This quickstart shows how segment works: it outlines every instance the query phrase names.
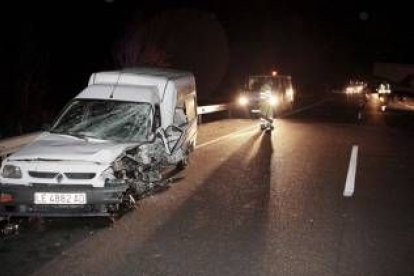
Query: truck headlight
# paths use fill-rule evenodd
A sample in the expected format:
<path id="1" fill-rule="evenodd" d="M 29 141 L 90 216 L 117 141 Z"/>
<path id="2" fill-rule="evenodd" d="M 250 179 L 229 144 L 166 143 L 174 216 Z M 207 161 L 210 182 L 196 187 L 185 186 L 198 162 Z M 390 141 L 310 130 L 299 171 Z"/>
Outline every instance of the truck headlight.
<path id="1" fill-rule="evenodd" d="M 2 176 L 5 178 L 10 178 L 17 179 L 22 178 L 22 173 L 20 168 L 16 166 L 12 165 L 5 165 L 2 172 Z"/>
<path id="2" fill-rule="evenodd" d="M 245 96 L 240 96 L 238 101 L 241 106 L 244 106 L 248 104 L 248 98 Z"/>
<path id="3" fill-rule="evenodd" d="M 272 106 L 277 106 L 279 103 L 279 99 L 277 97 L 271 96 L 268 100 L 269 104 Z"/>

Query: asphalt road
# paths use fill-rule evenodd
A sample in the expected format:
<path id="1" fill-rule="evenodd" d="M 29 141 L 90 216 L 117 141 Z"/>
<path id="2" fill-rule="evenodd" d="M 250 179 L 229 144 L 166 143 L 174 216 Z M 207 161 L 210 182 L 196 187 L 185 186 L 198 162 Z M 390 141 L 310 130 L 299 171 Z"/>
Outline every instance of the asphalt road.
<path id="1" fill-rule="evenodd" d="M 414 122 L 412 113 L 380 112 L 374 98 L 363 105 L 360 98 L 335 95 L 306 107 L 302 107 L 276 121 L 276 129 L 271 133 L 260 132 L 257 121 L 242 119 L 224 120 L 201 125 L 199 146 L 192 156 L 190 167 L 182 173 L 182 179 L 165 191 L 140 201 L 136 210 L 127 214 L 110 226 L 101 220 L 89 219 L 73 219 L 24 224 L 20 235 L 3 237 L 0 243 L 0 274 L 9 275 L 146 275 L 414 275 L 414 171 L 410 169 L 414 163 Z M 358 146 L 358 151 L 353 196 L 343 196 L 353 146 Z"/>

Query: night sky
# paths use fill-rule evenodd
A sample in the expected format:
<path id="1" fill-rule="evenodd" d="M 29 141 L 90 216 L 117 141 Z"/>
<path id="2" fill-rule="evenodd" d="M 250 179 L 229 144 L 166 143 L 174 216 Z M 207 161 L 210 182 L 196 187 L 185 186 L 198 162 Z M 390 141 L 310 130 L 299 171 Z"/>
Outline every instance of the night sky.
<path id="1" fill-rule="evenodd" d="M 66 102 L 86 86 L 89 75 L 95 71 L 118 69 L 126 66 L 151 65 L 191 70 L 196 74 L 200 103 L 214 103 L 232 100 L 249 74 L 265 74 L 274 69 L 280 73 L 292 75 L 294 81 L 301 93 L 318 93 L 343 82 L 352 77 L 370 75 L 373 61 L 381 61 L 414 64 L 414 33 L 411 10 L 405 2 L 389 1 L 385 3 L 362 1 L 217 1 L 137 1 L 102 0 L 98 1 L 13 1 L 13 5 L 3 6 L 1 10 L 1 38 L 0 42 L 1 72 L 0 135 L 5 136 L 33 130 L 56 114 Z"/>

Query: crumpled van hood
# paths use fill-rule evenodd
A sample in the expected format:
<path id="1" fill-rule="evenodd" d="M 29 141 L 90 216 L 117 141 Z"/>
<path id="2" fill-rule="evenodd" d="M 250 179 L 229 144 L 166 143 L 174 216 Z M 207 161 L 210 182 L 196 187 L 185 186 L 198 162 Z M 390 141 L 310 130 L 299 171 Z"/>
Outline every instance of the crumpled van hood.
<path id="1" fill-rule="evenodd" d="M 20 160 L 42 160 L 77 161 L 82 161 L 104 163 L 110 163 L 116 159 L 122 152 L 131 147 L 137 145 L 126 143 L 124 144 L 110 141 L 96 140 L 92 139 L 88 140 L 80 139 L 76 137 L 49 133 L 42 134 L 32 143 L 24 147 L 20 150 L 10 156 L 8 159 L 17 161 Z"/>

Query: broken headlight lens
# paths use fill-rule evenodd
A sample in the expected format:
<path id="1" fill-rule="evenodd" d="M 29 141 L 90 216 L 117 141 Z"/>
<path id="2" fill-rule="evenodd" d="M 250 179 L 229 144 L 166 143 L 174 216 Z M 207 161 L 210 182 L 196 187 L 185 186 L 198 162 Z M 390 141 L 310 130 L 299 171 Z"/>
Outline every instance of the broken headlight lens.
<path id="1" fill-rule="evenodd" d="M 5 178 L 9 178 L 18 179 L 22 178 L 22 173 L 20 168 L 16 166 L 12 165 L 5 165 L 2 172 L 2 176 Z"/>

